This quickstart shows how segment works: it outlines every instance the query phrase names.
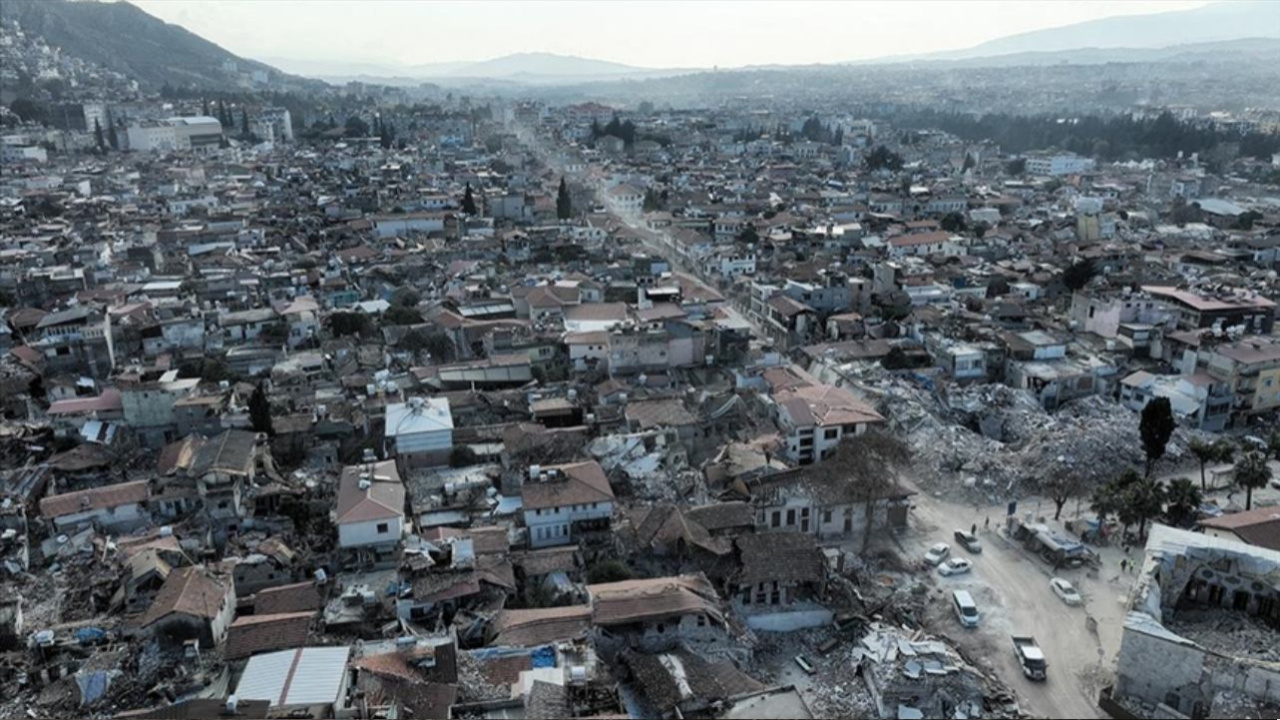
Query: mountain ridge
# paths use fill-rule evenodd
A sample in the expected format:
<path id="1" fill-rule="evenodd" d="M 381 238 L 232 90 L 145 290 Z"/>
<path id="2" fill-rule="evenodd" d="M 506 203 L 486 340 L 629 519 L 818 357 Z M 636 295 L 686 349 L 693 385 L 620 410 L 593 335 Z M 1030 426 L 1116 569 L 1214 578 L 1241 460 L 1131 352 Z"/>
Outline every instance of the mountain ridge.
<path id="1" fill-rule="evenodd" d="M 73 2 L 69 0 L 3 0 L 0 4 L 0 21 L 16 21 L 26 32 L 40 35 L 48 45 L 57 47 L 69 55 L 121 73 L 147 87 L 176 86 L 221 87 L 236 82 L 239 70 L 264 71 L 272 83 L 290 82 L 313 83 L 290 75 L 259 61 L 241 57 L 178 25 L 164 22 L 128 2 Z M 237 73 L 228 72 L 229 63 L 235 63 Z"/>

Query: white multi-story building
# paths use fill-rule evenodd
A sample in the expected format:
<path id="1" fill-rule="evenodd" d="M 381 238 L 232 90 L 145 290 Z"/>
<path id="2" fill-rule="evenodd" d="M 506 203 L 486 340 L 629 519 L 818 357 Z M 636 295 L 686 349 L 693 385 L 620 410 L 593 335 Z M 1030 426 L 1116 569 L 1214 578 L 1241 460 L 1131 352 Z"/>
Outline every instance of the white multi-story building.
<path id="1" fill-rule="evenodd" d="M 530 547 L 535 548 L 572 543 L 577 532 L 587 527 L 607 528 L 613 513 L 615 496 L 602 467 L 595 460 L 580 463 L 542 467 L 534 465 L 529 468 L 530 477 L 522 489 L 522 499 L 525 524 L 528 530 Z"/>
<path id="2" fill-rule="evenodd" d="M 335 523 L 338 529 L 339 548 L 383 548 L 392 549 L 399 544 L 405 527 L 404 514 L 406 492 L 394 460 L 345 467 L 340 477 L 335 514 Z"/>
<path id="3" fill-rule="evenodd" d="M 420 398 L 414 397 L 405 402 L 387 405 L 385 436 L 389 451 L 393 451 L 405 468 L 412 468 L 447 464 L 453 447 L 453 422 L 449 401 L 441 397 Z"/>
<path id="4" fill-rule="evenodd" d="M 28 146 L 4 144 L 0 146 L 0 162 L 6 163 L 14 163 L 33 162 L 40 163 L 47 162 L 48 157 L 45 148 L 37 145 Z"/>
<path id="5" fill-rule="evenodd" d="M 784 432 L 786 443 L 785 453 L 789 460 L 802 465 L 820 461 L 832 453 L 844 437 L 862 434 L 871 425 L 884 423 L 884 418 L 868 405 L 846 389 L 824 384 L 808 384 L 775 393 L 778 425 Z"/>
<path id="6" fill-rule="evenodd" d="M 174 117 L 159 121 L 152 121 L 133 125 L 127 128 L 126 136 L 129 150 L 142 152 L 186 150 L 215 147 L 221 142 L 223 131 L 220 122 L 215 118 L 207 116 L 191 116 L 187 117 Z"/>
<path id="7" fill-rule="evenodd" d="M 254 133 L 263 140 L 273 142 L 291 142 L 294 138 L 290 111 L 284 108 L 274 107 L 272 108 L 265 108 L 259 112 L 253 126 Z"/>
<path id="8" fill-rule="evenodd" d="M 644 193 L 631 185 L 621 184 L 609 189 L 607 193 L 609 205 L 618 213 L 639 213 L 643 207 Z"/>
<path id="9" fill-rule="evenodd" d="M 1035 155 L 1026 157 L 1025 170 L 1027 174 L 1035 176 L 1057 176 L 1077 174 L 1094 170 L 1095 163 L 1093 159 L 1070 154 L 1056 154 L 1054 155 Z"/>

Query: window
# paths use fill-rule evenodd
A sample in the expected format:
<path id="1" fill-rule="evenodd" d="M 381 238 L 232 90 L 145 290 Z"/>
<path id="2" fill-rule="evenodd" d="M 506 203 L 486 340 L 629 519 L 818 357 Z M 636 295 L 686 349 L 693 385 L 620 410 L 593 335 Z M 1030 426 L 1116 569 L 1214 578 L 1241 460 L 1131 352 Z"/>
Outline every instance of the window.
<path id="1" fill-rule="evenodd" d="M 701 615 L 696 615 L 696 623 L 697 627 L 706 627 L 706 620 L 705 616 Z"/>
<path id="2" fill-rule="evenodd" d="M 379 534 L 385 534 L 389 532 L 389 523 L 378 523 L 376 527 L 376 532 Z"/>
<path id="3" fill-rule="evenodd" d="M 781 515 L 780 511 L 773 511 L 772 516 L 771 523 L 771 527 L 776 528 L 780 526 L 781 522 Z"/>
<path id="4" fill-rule="evenodd" d="M 823 511 L 823 523 L 830 523 L 832 520 L 832 512 L 829 508 Z"/>
<path id="5" fill-rule="evenodd" d="M 838 436 L 840 431 L 839 428 L 829 428 L 824 431 L 824 439 L 831 440 L 836 439 Z"/>
<path id="6" fill-rule="evenodd" d="M 795 524 L 796 518 L 796 514 L 794 509 L 787 509 L 787 525 L 790 526 Z"/>

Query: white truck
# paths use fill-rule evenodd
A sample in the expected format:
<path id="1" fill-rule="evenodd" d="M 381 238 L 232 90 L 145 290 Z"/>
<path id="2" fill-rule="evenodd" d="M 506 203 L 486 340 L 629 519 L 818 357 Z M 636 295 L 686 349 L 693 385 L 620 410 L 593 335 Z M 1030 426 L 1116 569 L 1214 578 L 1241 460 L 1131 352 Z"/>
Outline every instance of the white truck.
<path id="1" fill-rule="evenodd" d="M 1012 639 L 1015 653 L 1021 665 L 1024 676 L 1031 680 L 1042 681 L 1046 679 L 1047 663 L 1044 654 L 1033 636 L 1013 636 Z"/>

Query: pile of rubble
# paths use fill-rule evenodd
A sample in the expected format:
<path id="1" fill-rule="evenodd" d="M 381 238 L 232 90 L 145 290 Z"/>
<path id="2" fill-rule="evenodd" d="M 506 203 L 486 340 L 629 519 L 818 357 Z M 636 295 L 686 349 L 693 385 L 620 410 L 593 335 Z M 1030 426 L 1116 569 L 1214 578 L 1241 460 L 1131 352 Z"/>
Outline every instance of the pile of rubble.
<path id="1" fill-rule="evenodd" d="M 869 368 L 847 378 L 868 395 L 878 398 L 880 409 L 913 449 L 917 480 L 928 489 L 942 493 L 959 492 L 991 503 L 1037 491 L 1041 479 L 1067 473 L 1081 474 L 1097 482 L 1112 479 L 1128 468 L 1141 467 L 1144 457 L 1137 414 L 1111 400 L 1097 396 L 1076 399 L 1050 414 L 1029 392 L 998 385 L 949 386 L 935 391 L 920 381 Z M 1162 463 L 1166 467 L 1187 462 L 1190 458 L 1187 446 L 1193 434 L 1179 429 L 1171 440 Z"/>
<path id="2" fill-rule="evenodd" d="M 587 447 L 588 456 L 598 461 L 611 478 L 620 480 L 619 486 L 625 493 L 628 489 L 634 497 L 652 502 L 673 502 L 683 500 L 696 504 L 708 501 L 703 474 L 690 466 L 685 447 L 671 442 L 661 433 L 639 433 L 628 435 L 612 435 L 595 438 Z"/>
<path id="3" fill-rule="evenodd" d="M 1013 695 L 999 682 L 969 663 L 958 651 L 942 640 L 927 636 L 923 630 L 912 631 L 874 622 L 867 633 L 850 653 L 850 660 L 860 674 L 864 674 L 879 716 L 905 718 L 944 717 L 952 718 L 1021 717 L 1021 711 Z"/>
<path id="4" fill-rule="evenodd" d="M 834 651 L 826 656 L 815 650 L 829 639 L 830 629 L 812 629 L 791 633 L 766 633 L 760 635 L 760 643 L 755 647 L 748 673 L 770 684 L 796 686 L 815 717 L 835 718 L 876 717 L 876 709 L 871 696 L 861 678 L 855 677 L 845 644 L 845 652 Z M 814 673 L 808 676 L 793 660 L 799 655 L 804 655 L 813 667 Z"/>
<path id="5" fill-rule="evenodd" d="M 1166 623 L 1166 628 L 1217 654 L 1266 662 L 1280 662 L 1280 645 L 1277 641 L 1277 632 L 1265 622 L 1241 612 L 1203 611 L 1188 610 L 1175 613 L 1172 620 Z"/>

